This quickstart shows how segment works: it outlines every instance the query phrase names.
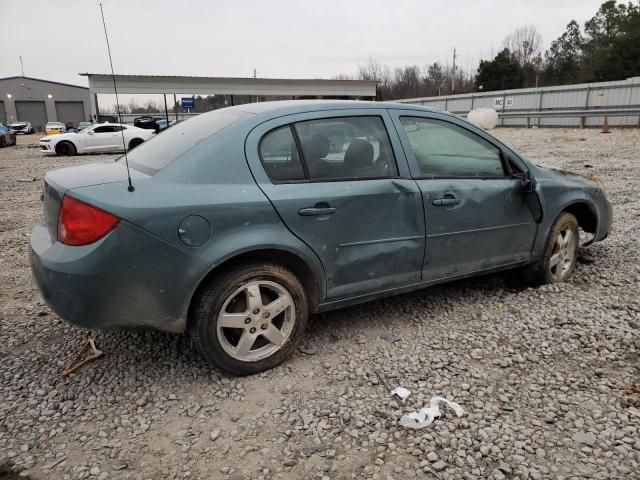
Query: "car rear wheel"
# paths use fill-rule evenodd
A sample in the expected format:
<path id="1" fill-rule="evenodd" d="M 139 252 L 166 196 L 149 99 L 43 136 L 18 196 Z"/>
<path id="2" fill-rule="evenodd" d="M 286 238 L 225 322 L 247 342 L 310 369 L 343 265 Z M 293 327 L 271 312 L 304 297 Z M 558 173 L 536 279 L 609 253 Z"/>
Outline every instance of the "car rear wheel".
<path id="1" fill-rule="evenodd" d="M 217 368 L 234 374 L 243 375 L 255 373 L 274 367 L 283 361 L 294 351 L 302 336 L 309 316 L 307 297 L 303 286 L 293 273 L 279 265 L 262 263 L 248 263 L 234 268 L 212 279 L 202 290 L 192 311 L 190 326 L 192 337 L 199 350 Z"/>
<path id="2" fill-rule="evenodd" d="M 76 155 L 77 151 L 75 146 L 70 142 L 64 141 L 57 144 L 55 148 L 56 154 L 64 156 L 71 156 Z"/>
<path id="3" fill-rule="evenodd" d="M 579 234 L 578 223 L 574 215 L 565 212 L 558 217 L 549 232 L 543 257 L 529 268 L 528 275 L 534 283 L 542 284 L 557 283 L 565 281 L 570 277 L 575 268 L 579 244 Z"/>
<path id="4" fill-rule="evenodd" d="M 129 150 L 131 150 L 138 146 L 144 142 L 142 139 L 138 138 L 133 138 L 129 143 Z"/>
<path id="5" fill-rule="evenodd" d="M 2 148 L 6 146 L 6 140 L 4 136 L 0 136 L 0 148 Z"/>

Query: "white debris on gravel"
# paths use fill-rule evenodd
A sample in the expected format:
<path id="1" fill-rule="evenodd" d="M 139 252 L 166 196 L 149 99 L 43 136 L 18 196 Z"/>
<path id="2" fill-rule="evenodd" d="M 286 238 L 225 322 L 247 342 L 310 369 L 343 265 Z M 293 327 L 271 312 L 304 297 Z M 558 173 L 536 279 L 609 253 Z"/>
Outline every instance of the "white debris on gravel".
<path id="1" fill-rule="evenodd" d="M 639 398 L 622 393 L 625 385 L 640 383 L 640 272 L 638 238 L 640 231 L 640 130 L 614 130 L 607 136 L 595 130 L 536 129 L 530 130 L 497 129 L 492 132 L 537 163 L 600 176 L 614 205 L 615 227 L 610 238 L 587 249 L 594 262 L 579 264 L 570 283 L 529 289 L 508 273 L 465 280 L 314 317 L 304 341 L 316 354 L 296 353 L 288 362 L 264 374 L 234 379 L 213 370 L 192 350 L 186 337 L 155 332 L 122 330 L 90 332 L 105 355 L 67 378 L 60 373 L 88 333 L 63 322 L 46 307 L 32 281 L 28 266 L 27 235 L 41 214 L 40 185 L 46 169 L 112 158 L 108 156 L 43 158 L 36 149 L 25 146 L 36 137 L 18 137 L 19 146 L 0 149 L 0 471 L 8 465 L 36 479 L 218 478 L 227 479 L 444 479 L 637 478 L 640 466 Z M 462 418 L 451 415 L 423 430 L 410 430 L 396 425 L 401 416 L 422 407 L 436 394 L 454 399 L 466 408 Z M 392 399 L 377 374 L 413 392 L 405 406 Z M 380 338 L 391 331 L 403 340 L 393 343 Z M 36 182 L 15 181 L 35 176 Z"/>
<path id="2" fill-rule="evenodd" d="M 429 402 L 429 406 L 423 408 L 416 412 L 412 412 L 401 417 L 398 424 L 407 428 L 416 429 L 420 429 L 431 425 L 435 419 L 441 417 L 441 412 L 439 407 L 439 403 L 443 403 L 453 410 L 457 417 L 461 417 L 464 413 L 463 408 L 455 402 L 450 401 L 443 397 L 435 396 Z"/>

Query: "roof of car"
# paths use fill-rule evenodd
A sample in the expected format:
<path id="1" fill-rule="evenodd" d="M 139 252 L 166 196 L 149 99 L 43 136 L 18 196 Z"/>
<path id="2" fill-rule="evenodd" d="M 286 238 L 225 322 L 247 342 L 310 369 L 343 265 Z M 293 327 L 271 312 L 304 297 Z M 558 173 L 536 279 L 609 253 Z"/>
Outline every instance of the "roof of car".
<path id="1" fill-rule="evenodd" d="M 281 101 L 272 101 L 239 105 L 231 108 L 256 114 L 285 114 L 302 113 L 310 111 L 316 111 L 342 109 L 362 109 L 385 108 L 393 108 L 413 110 L 432 111 L 438 111 L 440 110 L 422 106 L 402 103 L 392 102 L 358 101 L 354 100 L 285 100 Z"/>

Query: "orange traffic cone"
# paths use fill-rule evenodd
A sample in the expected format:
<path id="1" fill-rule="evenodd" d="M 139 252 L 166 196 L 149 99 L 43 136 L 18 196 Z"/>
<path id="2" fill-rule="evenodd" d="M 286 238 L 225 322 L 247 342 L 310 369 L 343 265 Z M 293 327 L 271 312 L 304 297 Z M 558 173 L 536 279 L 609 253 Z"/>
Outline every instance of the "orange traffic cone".
<path id="1" fill-rule="evenodd" d="M 605 115 L 602 131 L 602 133 L 610 133 L 608 121 L 608 119 Z"/>

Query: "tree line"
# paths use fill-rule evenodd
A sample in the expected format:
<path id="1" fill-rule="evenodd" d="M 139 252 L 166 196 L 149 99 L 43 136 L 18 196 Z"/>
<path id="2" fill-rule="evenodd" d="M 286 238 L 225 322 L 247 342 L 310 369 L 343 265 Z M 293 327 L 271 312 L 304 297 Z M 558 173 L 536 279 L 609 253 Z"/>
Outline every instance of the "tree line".
<path id="1" fill-rule="evenodd" d="M 614 0 L 603 2 L 595 15 L 581 26 L 573 19 L 567 26 L 565 32 L 552 42 L 548 50 L 542 52 L 543 38 L 533 25 L 520 27 L 504 39 L 502 48 L 493 59 L 481 60 L 475 73 L 466 72 L 436 62 L 423 68 L 416 65 L 391 70 L 373 58 L 359 68 L 354 78 L 364 80 L 375 80 L 379 82 L 379 95 L 383 100 L 508 89 L 616 80 L 622 80 L 640 74 L 640 5 L 619 3 Z M 347 74 L 335 78 L 350 78 Z"/>

